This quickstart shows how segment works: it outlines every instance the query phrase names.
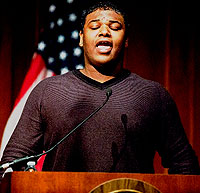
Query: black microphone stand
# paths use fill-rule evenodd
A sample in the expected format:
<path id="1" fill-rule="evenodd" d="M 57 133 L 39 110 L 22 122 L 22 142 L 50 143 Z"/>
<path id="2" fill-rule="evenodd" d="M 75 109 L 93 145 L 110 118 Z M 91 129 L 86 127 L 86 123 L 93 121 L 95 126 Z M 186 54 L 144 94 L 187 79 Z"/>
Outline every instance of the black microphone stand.
<path id="1" fill-rule="evenodd" d="M 59 141 L 53 146 L 45 152 L 41 153 L 36 155 L 26 156 L 22 158 L 15 159 L 14 161 L 5 163 L 0 166 L 0 170 L 4 169 L 4 170 L 10 167 L 11 166 L 24 161 L 36 160 L 37 159 L 44 155 L 48 154 L 50 152 L 60 144 L 67 138 L 72 134 L 81 126 L 88 120 L 93 116 L 100 110 L 101 110 L 108 101 L 110 96 L 112 95 L 112 91 L 109 87 L 106 91 L 106 99 L 101 106 L 100 106 L 95 110 L 87 117 L 73 129 L 68 133 Z"/>

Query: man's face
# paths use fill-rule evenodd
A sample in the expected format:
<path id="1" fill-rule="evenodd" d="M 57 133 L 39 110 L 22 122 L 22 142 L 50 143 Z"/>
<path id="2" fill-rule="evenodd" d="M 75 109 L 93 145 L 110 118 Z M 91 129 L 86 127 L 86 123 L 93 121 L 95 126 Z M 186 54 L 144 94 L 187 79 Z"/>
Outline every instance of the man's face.
<path id="1" fill-rule="evenodd" d="M 83 46 L 84 54 L 85 64 L 91 64 L 97 66 L 101 66 L 104 64 L 115 61 L 119 63 L 123 57 L 124 46 L 126 46 L 127 42 L 125 39 L 125 26 L 123 16 L 119 14 L 112 10 L 105 10 L 97 9 L 97 10 L 89 14 L 86 18 L 84 27 L 83 32 L 80 32 L 80 46 Z"/>

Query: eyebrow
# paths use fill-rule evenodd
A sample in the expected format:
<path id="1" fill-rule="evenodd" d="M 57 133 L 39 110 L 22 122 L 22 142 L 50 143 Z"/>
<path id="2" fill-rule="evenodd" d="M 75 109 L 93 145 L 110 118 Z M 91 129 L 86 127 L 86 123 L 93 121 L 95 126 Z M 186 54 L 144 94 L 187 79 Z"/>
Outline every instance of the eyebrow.
<path id="1" fill-rule="evenodd" d="M 109 20 L 110 23 L 117 23 L 121 25 L 122 25 L 122 23 L 116 20 Z M 99 19 L 95 19 L 90 21 L 89 20 L 88 24 L 95 22 L 99 22 L 101 20 Z"/>
<path id="2" fill-rule="evenodd" d="M 91 23 L 100 21 L 100 19 L 93 19 L 95 20 L 91 20 L 87 23 L 90 24 Z"/>

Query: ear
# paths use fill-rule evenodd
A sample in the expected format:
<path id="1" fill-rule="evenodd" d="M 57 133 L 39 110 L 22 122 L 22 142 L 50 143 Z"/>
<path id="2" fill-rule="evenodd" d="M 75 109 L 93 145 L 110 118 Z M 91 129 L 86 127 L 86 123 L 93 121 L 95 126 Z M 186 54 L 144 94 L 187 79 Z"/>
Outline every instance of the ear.
<path id="1" fill-rule="evenodd" d="M 125 48 L 129 47 L 128 46 L 128 37 L 125 41 Z"/>
<path id="2" fill-rule="evenodd" d="M 81 47 L 83 47 L 83 32 L 82 29 L 79 33 L 80 38 L 79 45 Z"/>

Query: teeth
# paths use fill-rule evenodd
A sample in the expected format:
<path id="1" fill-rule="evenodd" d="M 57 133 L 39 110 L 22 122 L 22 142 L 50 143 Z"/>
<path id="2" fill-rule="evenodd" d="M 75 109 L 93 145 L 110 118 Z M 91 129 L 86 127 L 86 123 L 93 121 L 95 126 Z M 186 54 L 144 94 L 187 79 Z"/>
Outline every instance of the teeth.
<path id="1" fill-rule="evenodd" d="M 98 48 L 103 47 L 112 47 L 108 45 L 99 45 L 96 47 L 100 47 Z"/>
<path id="2" fill-rule="evenodd" d="M 99 45 L 98 47 L 97 45 L 98 52 L 101 53 L 107 53 L 111 51 L 111 46 L 107 46 Z"/>
<path id="3" fill-rule="evenodd" d="M 102 42 L 104 41 L 100 42 L 97 44 L 97 47 L 102 46 L 107 46 L 111 47 L 111 43 L 109 42 Z"/>
<path id="4" fill-rule="evenodd" d="M 98 53 L 103 54 L 108 54 L 112 49 L 112 43 L 108 41 L 99 41 L 96 46 L 97 48 Z"/>
<path id="5" fill-rule="evenodd" d="M 99 45 L 98 48 L 105 48 L 110 47 L 110 46 Z"/>

